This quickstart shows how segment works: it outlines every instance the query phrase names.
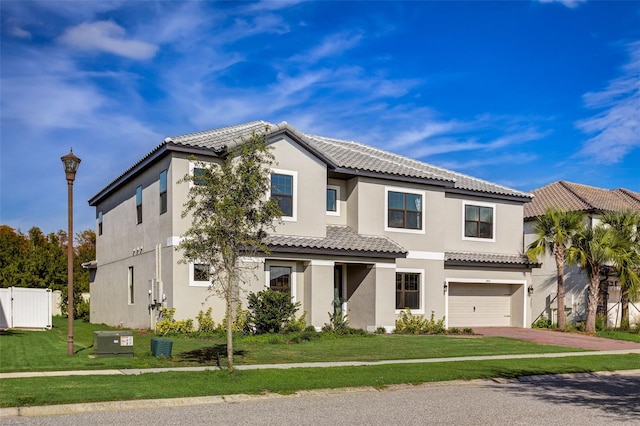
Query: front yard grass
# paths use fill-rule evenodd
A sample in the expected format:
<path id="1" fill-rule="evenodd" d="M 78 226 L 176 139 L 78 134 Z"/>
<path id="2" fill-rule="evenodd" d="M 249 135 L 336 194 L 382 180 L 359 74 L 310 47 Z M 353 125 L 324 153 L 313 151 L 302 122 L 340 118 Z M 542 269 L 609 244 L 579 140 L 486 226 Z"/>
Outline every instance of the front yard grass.
<path id="1" fill-rule="evenodd" d="M 414 384 L 461 379 L 466 380 L 485 378 L 511 378 L 530 375 L 640 369 L 640 355 L 600 355 L 559 358 L 476 361 L 459 361 L 439 363 L 367 366 L 359 367 L 299 368 L 284 370 L 236 370 L 233 374 L 221 371 L 149 373 L 136 376 L 83 376 L 4 379 L 0 382 L 0 407 L 32 406 L 88 402 L 243 394 L 291 393 L 302 390 L 365 386 L 380 388 L 394 384 Z"/>
<path id="2" fill-rule="evenodd" d="M 568 352 L 580 350 L 570 348 L 538 344 L 524 341 L 494 337 L 413 336 L 399 335 L 339 336 L 322 334 L 319 338 L 299 343 L 287 343 L 282 336 L 240 336 L 234 340 L 235 361 L 237 365 L 332 361 L 367 361 L 401 359 L 415 359 L 483 355 Z M 134 340 L 134 357 L 93 357 L 93 332 L 112 329 L 104 325 L 89 324 L 78 320 L 74 324 L 75 355 L 67 356 L 67 325 L 65 317 L 54 317 L 52 330 L 43 331 L 10 330 L 0 333 L 0 372 L 142 368 L 205 365 L 217 365 L 216 355 L 226 353 L 224 336 L 203 338 L 175 336 L 170 338 L 173 343 L 172 358 L 153 357 L 150 352 L 150 341 L 154 334 L 143 330 L 133 330 Z M 226 359 L 222 358 L 219 363 L 224 367 Z"/>
<path id="3" fill-rule="evenodd" d="M 627 331 L 617 330 L 604 330 L 597 332 L 597 336 L 607 338 L 619 340 L 623 340 L 635 342 L 640 343 L 640 332 L 636 330 Z"/>

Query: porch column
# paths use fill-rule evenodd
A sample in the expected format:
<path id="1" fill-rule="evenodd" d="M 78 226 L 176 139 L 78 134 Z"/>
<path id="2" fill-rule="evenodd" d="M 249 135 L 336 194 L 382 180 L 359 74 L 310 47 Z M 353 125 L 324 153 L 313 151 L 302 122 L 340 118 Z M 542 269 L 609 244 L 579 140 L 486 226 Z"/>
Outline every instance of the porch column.
<path id="1" fill-rule="evenodd" d="M 303 309 L 307 310 L 307 325 L 313 325 L 318 330 L 325 324 L 329 322 L 329 312 L 333 312 L 334 284 L 334 269 L 335 261 L 313 260 L 308 263 L 305 269 L 304 276 L 305 287 L 304 296 L 304 304 Z"/>
<path id="2" fill-rule="evenodd" d="M 375 274 L 375 324 L 367 325 L 367 330 L 372 331 L 381 326 L 385 328 L 390 333 L 395 327 L 395 296 L 395 271 L 396 267 L 395 263 L 376 263 L 374 268 Z"/>

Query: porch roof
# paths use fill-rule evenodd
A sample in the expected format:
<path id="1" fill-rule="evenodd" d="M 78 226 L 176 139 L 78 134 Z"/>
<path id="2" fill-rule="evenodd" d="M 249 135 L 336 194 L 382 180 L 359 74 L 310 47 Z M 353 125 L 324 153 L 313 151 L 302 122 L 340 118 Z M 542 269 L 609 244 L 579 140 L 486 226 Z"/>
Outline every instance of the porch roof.
<path id="1" fill-rule="evenodd" d="M 540 263 L 532 261 L 524 254 L 505 254 L 493 253 L 471 252 L 445 252 L 445 266 L 490 266 L 505 267 L 528 268 L 541 267 Z"/>
<path id="2" fill-rule="evenodd" d="M 276 252 L 286 252 L 316 254 L 333 254 L 343 256 L 351 255 L 384 258 L 399 258 L 406 257 L 407 251 L 401 246 L 384 236 L 372 236 L 359 234 L 352 227 L 333 225 L 326 227 L 326 237 L 318 237 L 283 235 L 277 234 L 269 236 L 268 244 L 271 251 Z"/>

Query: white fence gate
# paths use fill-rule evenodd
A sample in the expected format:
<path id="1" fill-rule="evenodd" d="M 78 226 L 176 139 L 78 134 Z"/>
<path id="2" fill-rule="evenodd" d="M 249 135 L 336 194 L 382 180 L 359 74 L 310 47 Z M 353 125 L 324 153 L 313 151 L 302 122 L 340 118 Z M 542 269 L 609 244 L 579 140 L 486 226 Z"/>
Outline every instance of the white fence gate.
<path id="1" fill-rule="evenodd" d="M 50 289 L 39 289 L 15 287 L 0 288 L 0 329 L 7 328 L 52 328 L 52 293 Z"/>

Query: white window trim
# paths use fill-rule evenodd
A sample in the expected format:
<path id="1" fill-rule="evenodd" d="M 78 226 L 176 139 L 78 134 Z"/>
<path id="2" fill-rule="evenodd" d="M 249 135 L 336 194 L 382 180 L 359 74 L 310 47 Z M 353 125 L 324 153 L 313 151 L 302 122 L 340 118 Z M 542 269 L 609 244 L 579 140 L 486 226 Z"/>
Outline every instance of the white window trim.
<path id="1" fill-rule="evenodd" d="M 326 211 L 326 214 L 330 216 L 340 216 L 340 186 L 334 185 L 327 185 L 327 190 L 331 189 L 336 191 L 336 211 Z"/>
<path id="2" fill-rule="evenodd" d="M 297 171 L 286 170 L 282 169 L 276 169 L 271 169 L 271 174 L 276 174 L 287 175 L 292 176 L 293 180 L 292 206 L 292 216 L 281 216 L 280 219 L 285 222 L 297 222 L 297 200 L 298 196 L 297 189 L 298 175 Z M 271 195 L 271 189 L 268 194 Z"/>
<path id="3" fill-rule="evenodd" d="M 293 304 L 297 302 L 296 282 L 297 284 L 296 275 L 297 277 L 296 265 L 295 263 L 277 262 L 269 262 L 265 269 L 265 289 L 270 289 L 270 267 L 286 267 L 291 268 L 291 300 Z"/>
<path id="4" fill-rule="evenodd" d="M 129 266 L 128 269 L 127 291 L 128 305 L 134 305 L 135 301 L 135 270 L 134 266 Z M 132 301 L 132 293 L 134 297 Z"/>
<path id="5" fill-rule="evenodd" d="M 212 284 L 211 280 L 203 281 L 196 281 L 194 278 L 194 266 L 196 262 L 190 262 L 188 263 L 189 267 L 189 286 L 192 287 L 210 287 Z"/>
<path id="6" fill-rule="evenodd" d="M 426 199 L 426 192 L 424 191 L 407 188 L 395 187 L 385 187 L 384 203 L 385 207 L 384 216 L 384 227 L 385 231 L 392 232 L 402 233 L 425 234 Z M 397 192 L 421 195 L 422 199 L 421 224 L 421 229 L 416 230 L 412 229 L 389 227 L 388 224 L 388 192 Z"/>
<path id="7" fill-rule="evenodd" d="M 425 305 L 424 301 L 425 293 L 424 294 L 425 270 L 423 269 L 401 268 L 396 268 L 395 273 L 416 273 L 420 274 L 420 293 L 419 298 L 420 308 L 416 310 L 411 310 L 412 314 L 419 314 L 424 315 L 425 311 Z M 404 309 L 395 309 L 395 313 L 397 314 L 401 313 Z M 394 273 L 394 289 L 395 287 L 395 278 L 396 278 Z M 393 300 L 395 306 L 395 296 Z"/>
<path id="8" fill-rule="evenodd" d="M 495 242 L 496 240 L 497 207 L 495 203 L 491 203 L 471 201 L 463 201 L 462 206 L 462 240 L 470 241 L 485 242 Z M 492 238 L 469 237 L 465 236 L 465 229 L 466 207 L 468 205 L 484 207 L 490 207 L 493 209 Z"/>

